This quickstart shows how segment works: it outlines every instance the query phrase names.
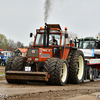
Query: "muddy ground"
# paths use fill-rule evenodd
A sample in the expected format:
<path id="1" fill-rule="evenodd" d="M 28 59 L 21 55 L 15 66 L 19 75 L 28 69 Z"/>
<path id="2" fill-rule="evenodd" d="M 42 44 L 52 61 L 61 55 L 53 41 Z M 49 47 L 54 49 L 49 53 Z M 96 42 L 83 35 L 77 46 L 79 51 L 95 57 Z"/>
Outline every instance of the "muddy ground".
<path id="1" fill-rule="evenodd" d="M 66 84 L 66 86 L 48 86 L 44 84 L 46 83 L 37 83 L 33 82 L 35 83 L 21 84 L 8 84 L 5 79 L 1 80 L 0 81 L 0 100 L 100 100 L 100 81 L 92 82 L 88 82 L 80 84 Z M 5 97 L 8 96 L 7 98 Z"/>
<path id="2" fill-rule="evenodd" d="M 5 67 L 3 66 L 4 67 L 0 67 L 0 73 L 6 72 L 5 71 Z"/>

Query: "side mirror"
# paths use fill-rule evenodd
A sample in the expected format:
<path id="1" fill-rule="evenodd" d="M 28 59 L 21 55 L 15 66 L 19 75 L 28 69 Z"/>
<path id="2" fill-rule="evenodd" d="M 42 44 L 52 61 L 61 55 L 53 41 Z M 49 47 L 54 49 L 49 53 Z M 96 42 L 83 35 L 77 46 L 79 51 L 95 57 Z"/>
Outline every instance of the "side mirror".
<path id="1" fill-rule="evenodd" d="M 33 33 L 30 33 L 30 37 L 34 36 L 33 35 Z"/>
<path id="2" fill-rule="evenodd" d="M 68 34 L 65 34 L 65 38 L 68 38 Z"/>

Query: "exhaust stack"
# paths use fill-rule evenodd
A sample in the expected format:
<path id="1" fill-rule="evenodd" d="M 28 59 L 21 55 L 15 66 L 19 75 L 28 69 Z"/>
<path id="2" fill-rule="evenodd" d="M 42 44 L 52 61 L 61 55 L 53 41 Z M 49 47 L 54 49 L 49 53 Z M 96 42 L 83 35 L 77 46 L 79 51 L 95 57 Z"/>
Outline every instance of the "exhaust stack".
<path id="1" fill-rule="evenodd" d="M 46 35 L 47 31 L 46 28 L 46 24 L 45 22 L 45 26 L 44 29 L 45 27 L 44 34 L 44 38 L 43 43 L 43 47 L 46 48 Z"/>
<path id="2" fill-rule="evenodd" d="M 45 27 L 44 34 L 43 47 L 46 48 L 46 45 L 48 49 L 49 47 L 49 37 L 50 29 L 51 28 L 47 27 L 47 23 L 45 23 Z M 46 38 L 47 36 L 47 40 Z M 47 45 L 46 43 L 47 41 Z"/>
<path id="3" fill-rule="evenodd" d="M 49 48 L 49 37 L 50 29 L 51 28 L 47 27 L 47 48 Z"/>

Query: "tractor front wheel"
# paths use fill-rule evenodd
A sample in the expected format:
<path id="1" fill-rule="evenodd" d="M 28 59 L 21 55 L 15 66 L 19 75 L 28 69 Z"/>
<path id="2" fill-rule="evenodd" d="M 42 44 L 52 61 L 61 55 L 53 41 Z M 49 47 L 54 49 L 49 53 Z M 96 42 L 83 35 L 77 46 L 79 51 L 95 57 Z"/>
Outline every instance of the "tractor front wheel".
<path id="1" fill-rule="evenodd" d="M 26 61 L 26 57 L 17 57 L 13 58 L 9 58 L 6 65 L 5 72 L 8 71 L 23 71 L 24 69 L 24 65 Z M 7 79 L 6 77 L 7 82 L 10 83 L 23 84 L 27 83 L 27 81 L 23 80 L 17 80 Z"/>
<path id="2" fill-rule="evenodd" d="M 28 58 L 24 57 L 17 57 L 13 60 L 12 64 L 12 68 L 13 67 L 15 71 L 23 71 L 24 70 L 24 66 L 26 63 L 26 59 Z M 25 80 L 15 80 L 14 83 L 17 84 L 26 84 L 28 82 Z"/>
<path id="3" fill-rule="evenodd" d="M 47 59 L 44 65 L 44 69 L 43 70 L 44 72 L 48 72 L 49 75 L 50 73 L 50 77 L 49 80 L 45 83 L 47 84 L 60 85 L 65 85 L 67 81 L 68 73 L 68 65 L 66 60 L 62 59 L 54 58 L 49 58 L 51 59 Z"/>
<path id="4" fill-rule="evenodd" d="M 14 57 L 12 57 L 8 59 L 5 67 L 5 74 L 6 72 L 7 71 L 13 71 L 14 69 L 12 67 L 12 63 L 14 59 Z M 14 83 L 14 81 L 6 78 L 7 82 L 10 83 Z"/>

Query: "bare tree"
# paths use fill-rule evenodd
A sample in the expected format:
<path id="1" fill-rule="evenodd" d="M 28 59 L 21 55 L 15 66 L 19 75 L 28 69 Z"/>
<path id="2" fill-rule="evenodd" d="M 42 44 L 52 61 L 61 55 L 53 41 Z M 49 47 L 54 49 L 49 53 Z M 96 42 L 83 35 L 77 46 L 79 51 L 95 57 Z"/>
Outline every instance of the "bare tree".
<path id="1" fill-rule="evenodd" d="M 16 44 L 14 41 L 15 40 L 8 39 L 7 51 L 8 50 L 12 51 L 18 48 L 24 48 L 23 42 L 22 44 L 19 40 Z"/>
<path id="2" fill-rule="evenodd" d="M 29 44 L 29 47 L 33 46 L 33 42 L 32 40 Z"/>
<path id="3" fill-rule="evenodd" d="M 19 40 L 16 44 L 16 48 L 23 48 L 24 47 L 23 42 L 22 44 Z"/>
<path id="4" fill-rule="evenodd" d="M 12 51 L 16 49 L 16 47 L 14 41 L 15 40 L 8 39 L 7 42 L 8 42 L 7 46 L 7 50 L 8 50 Z"/>
<path id="5" fill-rule="evenodd" d="M 71 40 L 73 40 L 77 37 L 75 36 L 79 36 L 77 34 L 72 32 L 68 32 L 70 39 Z"/>

